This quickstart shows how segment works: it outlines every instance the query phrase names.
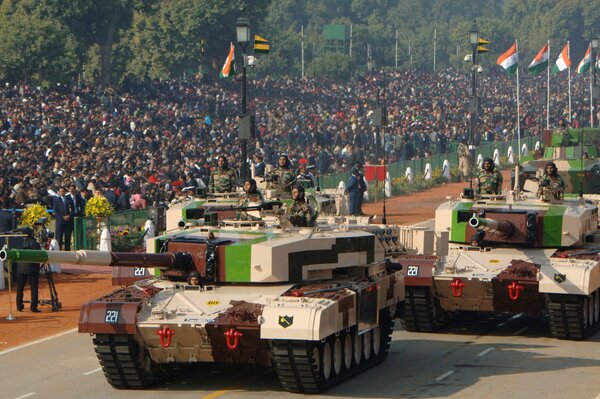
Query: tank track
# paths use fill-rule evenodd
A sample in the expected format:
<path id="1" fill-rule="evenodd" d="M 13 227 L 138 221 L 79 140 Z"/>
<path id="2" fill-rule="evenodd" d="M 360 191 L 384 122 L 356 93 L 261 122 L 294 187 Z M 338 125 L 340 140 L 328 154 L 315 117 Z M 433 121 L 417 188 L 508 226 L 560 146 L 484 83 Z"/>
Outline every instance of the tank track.
<path id="1" fill-rule="evenodd" d="M 559 339 L 582 340 L 589 336 L 600 329 L 600 289 L 588 296 L 561 294 L 546 294 L 545 296 L 550 328 L 554 337 Z"/>
<path id="2" fill-rule="evenodd" d="M 401 319 L 403 328 L 408 331 L 415 332 L 433 332 L 437 330 L 445 324 L 445 312 L 432 296 L 430 287 L 406 287 L 406 293 L 404 305 L 403 318 Z"/>
<path id="3" fill-rule="evenodd" d="M 361 335 L 357 335 L 356 327 L 332 335 L 321 341 L 272 340 L 273 364 L 283 387 L 290 392 L 316 394 L 321 392 L 369 368 L 382 362 L 387 356 L 389 350 L 393 325 L 391 317 L 380 318 L 380 326 Z M 372 338 L 376 336 L 380 337 L 377 344 Z M 368 357 L 365 344 L 369 344 Z M 376 345 L 379 349 L 375 354 Z"/>
<path id="4" fill-rule="evenodd" d="M 159 382 L 170 374 L 173 368 L 159 365 L 153 362 L 147 357 L 145 359 L 147 365 L 143 365 L 138 344 L 131 335 L 119 334 L 115 335 L 111 334 L 97 334 L 93 340 L 95 351 L 107 380 L 114 388 L 121 389 L 133 389 L 146 388 Z"/>

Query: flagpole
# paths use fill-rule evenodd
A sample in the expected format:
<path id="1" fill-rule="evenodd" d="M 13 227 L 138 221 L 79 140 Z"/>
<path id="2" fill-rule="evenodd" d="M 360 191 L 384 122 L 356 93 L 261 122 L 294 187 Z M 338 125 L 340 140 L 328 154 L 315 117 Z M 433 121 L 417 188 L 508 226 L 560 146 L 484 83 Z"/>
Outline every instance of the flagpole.
<path id="1" fill-rule="evenodd" d="M 395 36 L 395 67 L 397 70 L 398 66 L 398 29 L 396 29 Z"/>
<path id="2" fill-rule="evenodd" d="M 433 72 L 437 71 L 436 70 L 436 45 L 437 33 L 437 29 L 434 29 L 433 48 Z"/>
<path id="3" fill-rule="evenodd" d="M 517 141 L 518 149 L 518 162 L 520 162 L 521 150 L 521 143 L 520 120 L 520 97 L 519 92 L 520 94 L 519 75 L 519 67 L 517 63 L 516 73 L 517 87 L 517 133 L 518 137 Z M 518 42 L 516 39 L 515 41 L 517 53 L 518 55 Z"/>
<path id="4" fill-rule="evenodd" d="M 594 111 L 593 90 L 593 72 L 595 67 L 594 63 L 593 50 L 591 41 L 589 45 L 590 53 L 590 128 L 594 128 Z"/>
<path id="5" fill-rule="evenodd" d="M 571 75 L 570 66 L 568 66 L 568 101 L 569 116 L 568 118 L 570 124 L 571 122 L 572 115 L 571 96 Z M 570 56 L 570 43 L 571 42 L 567 41 L 567 54 L 569 62 L 570 62 L 571 57 Z"/>
<path id="6" fill-rule="evenodd" d="M 546 114 L 546 129 L 550 129 L 549 123 L 550 115 L 549 117 L 550 96 L 550 44 L 550 40 L 548 40 L 548 55 L 547 76 L 547 93 Z"/>
<path id="7" fill-rule="evenodd" d="M 301 77 L 304 78 L 305 74 L 305 58 L 304 47 L 304 32 L 303 25 L 301 25 Z"/>

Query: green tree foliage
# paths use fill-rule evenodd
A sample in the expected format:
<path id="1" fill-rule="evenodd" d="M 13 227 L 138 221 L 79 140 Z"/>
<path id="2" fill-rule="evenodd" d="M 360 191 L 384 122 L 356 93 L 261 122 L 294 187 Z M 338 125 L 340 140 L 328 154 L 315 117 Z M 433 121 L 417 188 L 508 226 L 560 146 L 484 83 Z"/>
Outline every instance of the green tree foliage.
<path id="1" fill-rule="evenodd" d="M 553 55 L 569 39 L 572 44 L 571 52 L 573 60 L 581 58 L 591 36 L 600 36 L 600 0 L 479 0 L 474 8 L 472 0 L 263 0 L 223 2 L 214 0 L 3 0 L 0 7 L 3 23 L 0 27 L 0 47 L 3 51 L 3 61 L 0 65 L 0 76 L 10 81 L 55 82 L 75 79 L 79 75 L 100 84 L 119 83 L 128 78 L 138 79 L 177 78 L 202 66 L 207 74 L 216 77 L 228 51 L 229 42 L 235 42 L 235 22 L 244 3 L 253 34 L 259 34 L 271 41 L 271 54 L 257 56 L 257 67 L 248 72 L 253 76 L 300 75 L 302 39 L 299 31 L 304 30 L 305 73 L 318 74 L 334 79 L 346 79 L 369 65 L 379 68 L 395 66 L 396 44 L 398 48 L 398 68 L 409 69 L 409 42 L 413 68 L 432 71 L 433 65 L 433 37 L 436 30 L 436 67 L 441 68 L 468 69 L 462 58 L 471 51 L 467 33 L 475 18 L 482 36 L 492 42 L 489 53 L 481 54 L 480 61 L 486 71 L 495 68 L 496 57 L 518 39 L 522 64 L 527 64 L 549 39 Z M 353 26 L 352 48 L 349 44 L 342 55 L 323 54 L 323 25 L 332 23 Z M 236 62 L 242 62 L 238 45 Z"/>
<path id="2" fill-rule="evenodd" d="M 0 26 L 0 51 L 2 55 L 2 61 L 0 65 L 0 78 L 12 82 L 32 83 L 47 86 L 53 83 L 70 81 L 77 72 L 76 39 L 60 21 L 42 19 L 28 12 L 27 8 L 12 1 L 3 2 L 0 11 L 3 22 Z"/>

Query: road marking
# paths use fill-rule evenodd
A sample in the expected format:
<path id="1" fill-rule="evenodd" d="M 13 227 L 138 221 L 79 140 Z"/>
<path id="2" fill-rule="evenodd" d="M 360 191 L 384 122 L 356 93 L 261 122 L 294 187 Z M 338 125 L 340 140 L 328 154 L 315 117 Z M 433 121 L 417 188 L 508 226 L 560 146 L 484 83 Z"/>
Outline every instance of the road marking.
<path id="1" fill-rule="evenodd" d="M 495 350 L 495 348 L 491 347 L 490 347 L 477 354 L 476 357 L 482 357 Z"/>
<path id="2" fill-rule="evenodd" d="M 238 387 L 243 384 L 263 377 L 267 375 L 273 371 L 271 370 L 266 370 L 254 376 L 241 380 L 239 383 L 211 393 L 205 396 L 201 397 L 201 399 L 213 399 L 218 397 L 229 393 L 240 388 Z"/>
<path id="3" fill-rule="evenodd" d="M 24 344 L 13 348 L 7 349 L 3 351 L 0 351 L 0 355 L 2 355 L 25 348 L 31 346 L 41 343 L 73 333 L 79 331 L 77 330 L 79 329 L 75 328 L 74 329 L 68 330 L 58 334 L 44 338 Z"/>
<path id="4" fill-rule="evenodd" d="M 528 327 L 525 327 L 513 333 L 512 335 L 521 335 L 522 333 L 528 329 Z"/>
<path id="5" fill-rule="evenodd" d="M 20 396 L 14 399 L 22 399 L 27 398 L 33 396 L 37 394 L 36 392 L 31 392 L 29 393 L 28 393 L 24 395 Z"/>
<path id="6" fill-rule="evenodd" d="M 83 373 L 82 375 L 90 375 L 97 372 L 102 370 L 102 368 L 98 367 L 100 368 L 97 368 L 93 370 Z"/>
<path id="7" fill-rule="evenodd" d="M 445 379 L 456 372 L 453 369 L 439 376 L 435 379 L 437 381 L 441 381 Z"/>

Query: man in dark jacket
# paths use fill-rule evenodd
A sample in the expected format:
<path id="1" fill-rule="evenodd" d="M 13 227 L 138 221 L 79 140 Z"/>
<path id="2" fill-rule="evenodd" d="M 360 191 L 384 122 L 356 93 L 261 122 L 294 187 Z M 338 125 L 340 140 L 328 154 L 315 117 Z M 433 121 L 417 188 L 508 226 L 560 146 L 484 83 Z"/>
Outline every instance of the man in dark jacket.
<path id="1" fill-rule="evenodd" d="M 38 285 L 39 279 L 40 263 L 32 263 L 18 262 L 16 267 L 17 271 L 17 288 L 16 303 L 18 311 L 23 311 L 24 307 L 23 300 L 23 293 L 27 280 L 29 282 L 31 293 L 31 299 L 30 308 L 31 312 L 41 312 L 37 309 L 38 303 Z M 35 239 L 33 230 L 28 227 L 23 228 L 23 233 L 26 234 L 23 245 L 23 249 L 35 249 L 40 250 L 41 248 L 39 244 Z"/>
<path id="2" fill-rule="evenodd" d="M 71 197 L 67 197 L 65 187 L 59 187 L 58 196 L 54 197 L 53 202 L 53 208 L 55 216 L 55 222 L 56 238 L 61 249 L 69 251 L 70 249 L 71 238 L 73 226 L 74 208 Z"/>

